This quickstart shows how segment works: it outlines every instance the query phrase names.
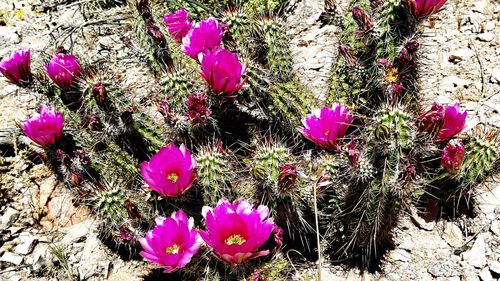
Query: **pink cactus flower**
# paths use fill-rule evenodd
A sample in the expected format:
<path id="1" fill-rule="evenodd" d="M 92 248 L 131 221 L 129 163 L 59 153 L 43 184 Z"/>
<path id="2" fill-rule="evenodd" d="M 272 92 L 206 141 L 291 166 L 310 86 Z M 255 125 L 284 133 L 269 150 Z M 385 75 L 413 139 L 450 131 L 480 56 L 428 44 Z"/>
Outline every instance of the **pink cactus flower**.
<path id="1" fill-rule="evenodd" d="M 237 55 L 224 49 L 218 48 L 211 50 L 206 50 L 203 55 L 200 55 L 201 66 L 202 70 L 201 75 L 210 86 L 215 94 L 222 95 L 222 94 L 230 96 L 242 88 L 247 79 L 242 77 L 246 74 L 246 65 L 241 64 Z"/>
<path id="2" fill-rule="evenodd" d="M 59 87 L 64 90 L 70 90 L 74 84 L 76 80 L 81 74 L 82 70 L 79 64 L 78 59 L 75 55 L 67 54 L 63 54 L 61 53 L 54 56 L 50 62 L 46 66 L 46 71 L 48 75 L 55 84 Z"/>
<path id="3" fill-rule="evenodd" d="M 272 219 L 267 217 L 270 215 L 268 207 L 261 205 L 255 210 L 252 204 L 245 200 L 238 200 L 231 203 L 224 199 L 220 200 L 215 208 L 205 206 L 202 211 L 207 229 L 207 231 L 200 231 L 200 235 L 207 244 L 212 247 L 216 255 L 222 260 L 233 265 L 241 264 L 258 257 L 267 255 L 271 252 L 268 250 L 258 250 L 268 239 L 272 233 L 275 225 Z"/>
<path id="4" fill-rule="evenodd" d="M 467 112 L 460 112 L 460 103 L 457 103 L 453 106 L 442 106 L 435 103 L 429 111 L 421 115 L 418 119 L 420 123 L 420 130 L 436 134 L 436 142 L 443 142 L 448 140 L 464 130 L 466 122 Z"/>
<path id="5" fill-rule="evenodd" d="M 215 18 L 212 17 L 208 19 L 195 24 L 194 26 L 182 40 L 182 50 L 189 56 L 194 59 L 197 59 L 199 53 L 203 53 L 205 50 L 220 47 L 224 33 L 225 27 L 219 23 Z"/>
<path id="6" fill-rule="evenodd" d="M 22 125 L 23 133 L 27 136 L 33 141 L 43 147 L 49 147 L 54 146 L 61 137 L 62 137 L 62 133 L 64 124 L 64 117 L 60 112 L 56 112 L 52 107 L 42 104 L 39 108 L 39 113 L 34 114 L 29 117 Z"/>
<path id="7" fill-rule="evenodd" d="M 149 162 L 143 162 L 140 166 L 141 173 L 145 181 L 153 190 L 166 197 L 176 197 L 183 194 L 190 189 L 196 177 L 195 169 L 196 161 L 186 149 L 184 145 L 182 145 L 178 148 L 175 144 L 171 143 L 166 147 L 161 148 L 159 152 L 152 157 Z"/>
<path id="8" fill-rule="evenodd" d="M 18 85 L 23 86 L 32 81 L 32 75 L 30 69 L 31 55 L 30 50 L 26 50 L 21 48 L 16 51 L 11 53 L 0 61 L 0 73 L 12 83 Z"/>
<path id="9" fill-rule="evenodd" d="M 457 174 L 460 169 L 463 160 L 465 156 L 465 149 L 462 141 L 454 139 L 455 140 L 450 140 L 442 152 L 440 161 L 441 165 L 448 173 L 453 174 Z"/>
<path id="10" fill-rule="evenodd" d="M 178 9 L 175 13 L 171 13 L 167 15 L 162 19 L 170 35 L 174 40 L 178 41 L 182 41 L 182 38 L 190 31 L 192 27 L 192 23 L 189 19 L 189 13 L 184 9 Z"/>
<path id="11" fill-rule="evenodd" d="M 198 251 L 201 245 L 202 241 L 199 237 L 197 230 L 193 228 L 193 219 L 188 217 L 182 210 L 173 213 L 170 218 L 162 217 L 155 218 L 156 227 L 147 233 L 144 238 L 138 238 L 143 250 L 139 255 L 150 261 L 166 268 L 164 272 L 169 273 L 179 268 L 183 268 L 190 262 L 192 258 Z"/>
<path id="12" fill-rule="evenodd" d="M 348 127 L 352 124 L 354 117 L 350 115 L 347 106 L 338 103 L 334 103 L 331 108 L 325 107 L 316 110 L 311 114 L 307 115 L 303 122 L 303 127 L 299 128 L 299 131 L 308 139 L 324 149 L 335 151 L 340 151 L 340 141 L 344 136 Z"/>
<path id="13" fill-rule="evenodd" d="M 448 1 L 446 0 L 406 0 L 406 2 L 410 11 L 416 18 L 420 20 L 425 18 L 440 11 L 441 7 Z"/>

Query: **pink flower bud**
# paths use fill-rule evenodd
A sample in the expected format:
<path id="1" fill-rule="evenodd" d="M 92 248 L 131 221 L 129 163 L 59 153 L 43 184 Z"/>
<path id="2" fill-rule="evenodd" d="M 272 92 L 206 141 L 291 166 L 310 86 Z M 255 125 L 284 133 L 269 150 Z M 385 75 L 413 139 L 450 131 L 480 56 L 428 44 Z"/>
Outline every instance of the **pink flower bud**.
<path id="1" fill-rule="evenodd" d="M 36 143 L 44 147 L 49 147 L 54 146 L 61 137 L 62 137 L 62 133 L 64 124 L 64 118 L 62 114 L 55 111 L 52 107 L 42 104 L 39 108 L 39 113 L 31 115 L 22 125 L 23 133 Z"/>
<path id="2" fill-rule="evenodd" d="M 224 26 L 218 23 L 216 19 L 212 17 L 208 19 L 195 24 L 194 26 L 182 40 L 182 50 L 189 56 L 194 59 L 198 59 L 198 54 L 205 52 L 205 50 L 220 47 L 224 33 Z"/>
<path id="3" fill-rule="evenodd" d="M 303 122 L 303 127 L 299 128 L 299 131 L 308 139 L 324 149 L 335 151 L 340 151 L 340 141 L 344 136 L 348 128 L 353 122 L 354 118 L 349 112 L 347 106 L 337 103 L 333 103 L 332 108 L 324 107 L 325 108 L 315 110 L 312 114 L 307 115 Z"/>
<path id="4" fill-rule="evenodd" d="M 407 5 L 410 11 L 416 18 L 420 20 L 425 18 L 440 11 L 441 7 L 448 1 L 446 0 L 406 0 Z"/>
<path id="5" fill-rule="evenodd" d="M 174 40 L 178 41 L 182 41 L 182 38 L 190 31 L 192 27 L 192 23 L 189 19 L 189 13 L 184 9 L 178 9 L 175 13 L 171 13 L 167 15 L 162 19 L 170 35 Z"/>
<path id="6" fill-rule="evenodd" d="M 246 65 L 241 64 L 237 55 L 224 49 L 217 48 L 212 50 L 207 50 L 200 57 L 202 71 L 201 75 L 211 88 L 214 93 L 218 95 L 225 95 L 230 96 L 242 88 L 247 79 L 242 77 L 246 74 Z"/>
<path id="7" fill-rule="evenodd" d="M 188 120 L 194 124 L 204 123 L 211 114 L 213 112 L 207 107 L 206 100 L 206 95 L 201 93 L 192 93 L 188 98 L 186 102 L 187 108 L 186 116 L 187 120 Z"/>
<path id="8" fill-rule="evenodd" d="M 463 160 L 465 156 L 465 149 L 463 143 L 459 140 L 453 139 L 455 140 L 450 140 L 446 146 L 443 150 L 441 156 L 441 162 L 440 160 L 441 165 L 448 173 L 453 174 L 457 174 L 460 169 Z"/>
<path id="9" fill-rule="evenodd" d="M 22 86 L 27 84 L 32 81 L 32 76 L 30 68 L 31 57 L 30 50 L 26 50 L 21 48 L 21 49 L 11 53 L 0 61 L 0 73 L 12 83 Z"/>
<path id="10" fill-rule="evenodd" d="M 54 56 L 52 60 L 45 66 L 46 71 L 48 75 L 55 84 L 59 87 L 64 90 L 70 90 L 73 86 L 76 80 L 80 75 L 82 71 L 77 58 L 75 55 L 63 54 L 62 53 Z"/>

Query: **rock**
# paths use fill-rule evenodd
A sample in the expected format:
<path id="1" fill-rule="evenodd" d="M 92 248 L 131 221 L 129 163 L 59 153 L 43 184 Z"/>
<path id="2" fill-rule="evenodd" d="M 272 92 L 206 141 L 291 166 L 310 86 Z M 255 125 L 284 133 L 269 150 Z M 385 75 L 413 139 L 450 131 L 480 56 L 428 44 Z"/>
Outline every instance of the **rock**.
<path id="1" fill-rule="evenodd" d="M 395 261 L 399 261 L 406 262 L 411 261 L 411 254 L 406 251 L 402 249 L 395 249 L 389 253 L 389 258 Z"/>
<path id="2" fill-rule="evenodd" d="M 462 259 L 469 264 L 477 268 L 483 268 L 486 263 L 485 247 L 485 243 L 484 234 L 479 234 L 476 239 L 472 247 L 469 251 L 462 253 Z"/>
<path id="3" fill-rule="evenodd" d="M 8 26 L 0 26 L 0 48 L 9 47 L 16 44 L 20 43 L 21 39 L 18 33 L 18 29 L 16 27 Z"/>
<path id="4" fill-rule="evenodd" d="M 449 55 L 449 59 L 448 59 L 450 62 L 457 63 L 461 61 L 466 61 L 472 58 L 475 54 L 476 53 L 472 50 L 468 48 L 463 48 L 451 52 Z"/>
<path id="5" fill-rule="evenodd" d="M 418 210 L 414 207 L 411 207 L 411 218 L 413 223 L 417 226 L 425 230 L 431 231 L 432 230 L 433 230 L 436 224 L 436 221 L 434 220 L 428 222 L 418 214 Z"/>
<path id="6" fill-rule="evenodd" d="M 493 278 L 490 271 L 488 267 L 486 267 L 480 272 L 479 276 L 482 281 L 492 281 L 493 279 Z"/>
<path id="7" fill-rule="evenodd" d="M 47 261 L 49 256 L 50 256 L 50 253 L 48 249 L 49 248 L 48 244 L 42 243 L 36 246 L 33 251 L 32 266 L 35 271 L 39 270 L 45 267 Z"/>
<path id="8" fill-rule="evenodd" d="M 76 242 L 83 241 L 91 230 L 91 229 L 97 225 L 94 220 L 87 220 L 72 226 L 65 229 L 66 233 L 66 235 L 62 238 L 61 243 L 65 245 L 69 245 L 74 243 Z"/>
<path id="9" fill-rule="evenodd" d="M 500 204 L 500 186 L 498 186 L 490 190 L 487 190 L 483 191 L 476 196 L 476 203 L 480 210 L 485 214 L 488 219 L 493 219 L 496 217 L 495 210 Z"/>
<path id="10" fill-rule="evenodd" d="M 38 240 L 34 237 L 27 237 L 29 238 L 25 238 L 25 240 L 15 248 L 14 251 L 15 253 L 23 255 L 26 255 L 31 253 L 35 245 L 37 244 Z"/>
<path id="11" fill-rule="evenodd" d="M 463 236 L 462 232 L 458 226 L 452 222 L 446 222 L 444 226 L 442 237 L 450 246 L 455 247 L 459 247 L 462 245 L 463 241 Z"/>
<path id="12" fill-rule="evenodd" d="M 464 272 L 461 277 L 461 280 L 464 281 L 480 281 L 479 276 L 478 278 L 477 274 L 472 271 L 464 270 Z"/>
<path id="13" fill-rule="evenodd" d="M 429 267 L 427 271 L 434 277 L 452 277 L 460 275 L 458 270 L 459 269 L 458 264 L 449 260 L 441 260 L 435 263 L 434 263 Z"/>
<path id="14" fill-rule="evenodd" d="M 487 0 L 482 0 L 480 1 L 475 1 L 475 2 L 472 8 L 472 11 L 477 12 L 483 14 L 485 11 L 486 6 L 487 8 L 488 2 Z"/>
<path id="15" fill-rule="evenodd" d="M 495 39 L 496 35 L 494 33 L 488 32 L 486 33 L 482 33 L 476 36 L 478 37 L 475 37 L 481 41 L 485 42 L 489 42 Z"/>
<path id="16" fill-rule="evenodd" d="M 79 263 L 78 270 L 80 278 L 84 279 L 88 279 L 89 277 L 94 276 L 98 273 L 103 273 L 108 271 L 109 266 L 110 262 L 107 253 L 102 248 L 99 240 L 96 236 L 88 237 L 82 252 L 80 260 L 77 262 Z"/>
<path id="17" fill-rule="evenodd" d="M 496 274 L 500 275 L 500 263 L 499 261 L 495 261 L 490 264 L 489 269 Z"/>
<path id="18" fill-rule="evenodd" d="M 13 253 L 9 252 L 5 252 L 0 259 L 1 262 L 5 262 L 13 264 L 18 266 L 19 265 L 22 263 L 23 259 L 23 257 Z"/>
<path id="19" fill-rule="evenodd" d="M 17 219 L 19 215 L 19 211 L 16 210 L 16 209 L 9 207 L 8 207 L 4 214 L 3 214 L 1 218 L 1 222 L 2 226 L 6 228 L 11 224 Z"/>
<path id="20" fill-rule="evenodd" d="M 491 77 L 490 81 L 494 83 L 500 84 L 500 68 L 494 68 L 491 73 Z"/>

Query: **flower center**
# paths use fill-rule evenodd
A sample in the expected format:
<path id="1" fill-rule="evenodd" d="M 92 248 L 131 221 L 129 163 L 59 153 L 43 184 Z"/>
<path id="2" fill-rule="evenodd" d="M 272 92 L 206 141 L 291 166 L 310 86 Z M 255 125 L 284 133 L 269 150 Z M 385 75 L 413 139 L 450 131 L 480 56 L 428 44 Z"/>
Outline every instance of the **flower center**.
<path id="1" fill-rule="evenodd" d="M 225 244 L 229 245 L 238 244 L 236 245 L 241 245 L 247 241 L 240 235 L 236 234 L 230 236 L 225 240 Z"/>
<path id="2" fill-rule="evenodd" d="M 170 173 L 167 177 L 172 183 L 176 183 L 177 179 L 178 181 L 179 176 L 175 173 Z"/>
<path id="3" fill-rule="evenodd" d="M 327 138 L 329 136 L 330 132 L 329 130 L 328 130 L 324 132 L 324 134 Z"/>
<path id="4" fill-rule="evenodd" d="M 395 83 L 399 82 L 400 75 L 399 74 L 397 68 L 393 67 L 389 69 L 388 69 L 385 76 L 385 80 L 390 83 Z"/>
<path id="5" fill-rule="evenodd" d="M 179 250 L 179 245 L 177 244 L 173 244 L 173 245 L 167 248 L 166 248 L 165 252 L 168 254 L 178 254 Z"/>

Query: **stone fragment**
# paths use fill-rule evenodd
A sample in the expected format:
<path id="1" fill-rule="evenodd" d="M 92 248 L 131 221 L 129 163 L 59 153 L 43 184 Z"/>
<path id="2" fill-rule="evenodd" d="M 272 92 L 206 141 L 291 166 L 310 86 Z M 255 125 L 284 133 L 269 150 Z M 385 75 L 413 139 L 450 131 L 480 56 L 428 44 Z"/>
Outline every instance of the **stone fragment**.
<path id="1" fill-rule="evenodd" d="M 441 260 L 439 261 L 434 263 L 429 267 L 427 271 L 434 277 L 454 277 L 459 275 L 459 270 L 458 272 L 459 267 L 458 264 L 452 261 L 448 260 Z"/>
<path id="2" fill-rule="evenodd" d="M 486 267 L 480 272 L 479 276 L 482 281 L 492 281 L 493 279 L 492 275 L 488 267 Z"/>
<path id="3" fill-rule="evenodd" d="M 459 247 L 462 245 L 463 241 L 463 236 L 462 232 L 458 226 L 452 222 L 446 222 L 444 226 L 442 237 L 450 246 L 455 247 Z"/>
<path id="4" fill-rule="evenodd" d="M 399 261 L 406 262 L 411 261 L 411 254 L 408 252 L 402 249 L 395 249 L 389 253 L 389 258 L 395 261 Z"/>
<path id="5" fill-rule="evenodd" d="M 18 255 L 11 252 L 5 252 L 0 259 L 1 262 L 5 262 L 13 264 L 18 266 L 19 265 L 22 263 L 23 259 L 23 257 Z"/>
<path id="6" fill-rule="evenodd" d="M 463 48 L 450 52 L 449 57 L 449 61 L 455 63 L 457 63 L 461 61 L 466 61 L 472 58 L 475 54 L 476 53 L 472 50 L 468 48 Z"/>
<path id="7" fill-rule="evenodd" d="M 494 33 L 488 32 L 486 33 L 484 33 L 478 34 L 476 38 L 480 40 L 481 41 L 485 42 L 489 42 L 494 40 L 496 36 Z"/>
<path id="8" fill-rule="evenodd" d="M 469 264 L 477 268 L 483 268 L 486 263 L 485 247 L 485 243 L 484 234 L 479 234 L 476 238 L 475 242 L 470 250 L 463 253 L 462 254 L 462 259 Z"/>
<path id="9" fill-rule="evenodd" d="M 1 218 L 1 223 L 4 228 L 6 228 L 16 220 L 19 216 L 19 211 L 11 207 L 8 207 L 4 213 Z"/>
<path id="10" fill-rule="evenodd" d="M 500 275 L 500 263 L 499 261 L 495 261 L 490 264 L 489 269 L 496 274 Z"/>
<path id="11" fill-rule="evenodd" d="M 34 247 L 37 243 L 38 242 L 36 238 L 34 237 L 29 237 L 24 239 L 23 239 L 22 243 L 16 246 L 16 247 L 14 250 L 15 253 L 22 255 L 26 255 L 31 253 Z"/>

